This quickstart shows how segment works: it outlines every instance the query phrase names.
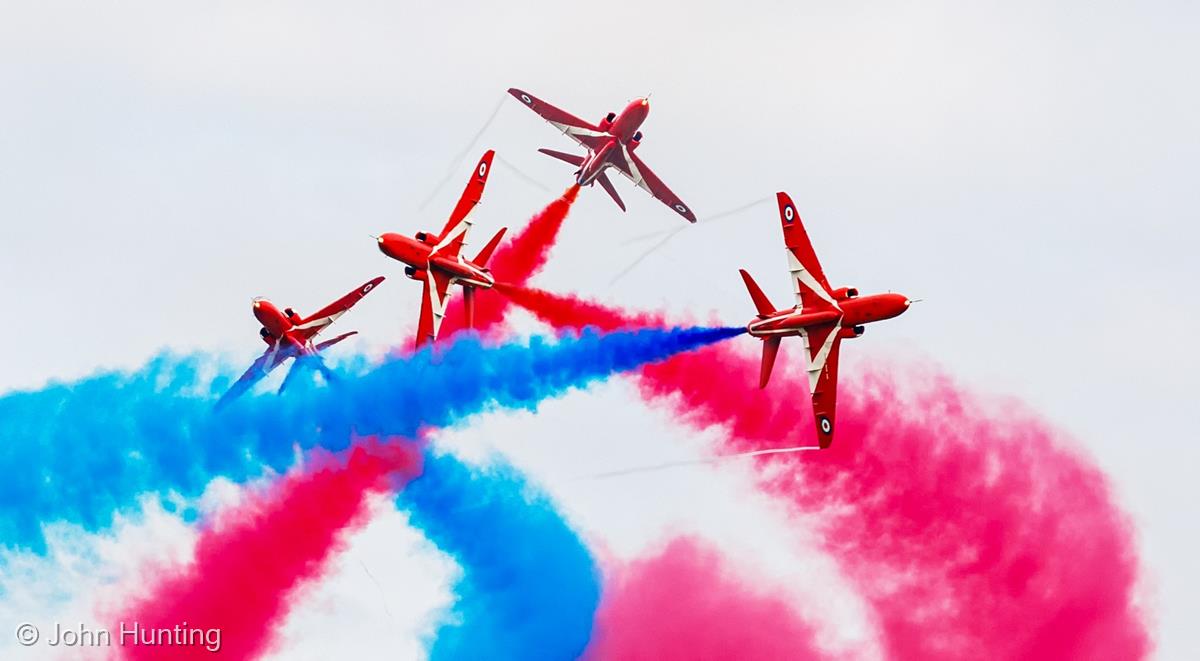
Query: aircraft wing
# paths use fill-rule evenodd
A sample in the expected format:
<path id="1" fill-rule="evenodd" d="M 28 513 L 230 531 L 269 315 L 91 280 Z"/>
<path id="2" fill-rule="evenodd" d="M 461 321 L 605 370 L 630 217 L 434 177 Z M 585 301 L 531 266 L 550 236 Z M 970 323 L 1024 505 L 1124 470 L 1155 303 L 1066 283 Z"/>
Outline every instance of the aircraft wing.
<path id="1" fill-rule="evenodd" d="M 777 199 L 781 222 L 796 299 L 796 303 L 802 311 L 808 312 L 839 307 L 833 297 L 832 292 L 806 231 L 791 199 L 785 192 L 778 192 Z"/>
<path id="2" fill-rule="evenodd" d="M 293 356 L 293 351 L 282 348 L 277 344 L 270 347 L 258 358 L 252 364 L 217 402 L 216 406 L 217 410 L 228 404 L 246 392 L 281 364 L 288 358 Z"/>
<path id="3" fill-rule="evenodd" d="M 825 448 L 831 444 L 833 436 L 836 406 L 838 362 L 841 341 L 839 335 L 841 327 L 839 322 L 817 326 L 808 329 L 804 336 L 809 355 L 809 360 L 807 368 L 818 440 L 820 447 Z"/>
<path id="4" fill-rule="evenodd" d="M 429 269 L 426 273 L 423 291 L 421 309 L 415 345 L 418 349 L 427 342 L 433 342 L 436 338 L 446 312 L 446 308 L 449 301 L 449 289 L 453 282 L 452 277 L 439 271 Z"/>
<path id="5" fill-rule="evenodd" d="M 622 145 L 621 153 L 613 155 L 611 162 L 616 166 L 618 170 L 637 185 L 665 204 L 689 222 L 694 224 L 697 220 L 694 214 L 662 181 L 658 176 L 653 173 L 637 155 L 629 151 L 627 146 Z"/>
<path id="6" fill-rule="evenodd" d="M 373 279 L 299 322 L 294 329 L 300 330 L 306 340 L 311 339 L 335 321 L 385 279 L 381 276 Z"/>
<path id="7" fill-rule="evenodd" d="M 466 241 L 467 233 L 472 224 L 470 213 L 481 199 L 494 156 L 494 150 L 488 150 L 478 163 L 468 183 L 440 235 L 439 243 L 434 247 L 433 252 L 457 257 Z"/>
<path id="8" fill-rule="evenodd" d="M 315 351 L 319 353 L 325 349 L 359 333 L 356 331 L 350 331 L 315 345 Z"/>
<path id="9" fill-rule="evenodd" d="M 508 92 L 548 122 L 582 146 L 592 151 L 597 151 L 613 137 L 594 125 L 516 88 L 510 88 Z"/>

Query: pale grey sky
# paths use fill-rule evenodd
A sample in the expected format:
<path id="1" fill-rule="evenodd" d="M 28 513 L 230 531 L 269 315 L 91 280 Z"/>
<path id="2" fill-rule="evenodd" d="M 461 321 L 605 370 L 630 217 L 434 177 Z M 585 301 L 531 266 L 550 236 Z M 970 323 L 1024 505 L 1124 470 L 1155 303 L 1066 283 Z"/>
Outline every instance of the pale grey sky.
<path id="1" fill-rule="evenodd" d="M 611 2 L 574 6 L 559 3 L 214 2 L 20 3 L 3 0 L 0 10 L 0 287 L 11 320 L 0 329 L 0 388 L 32 387 L 106 366 L 133 366 L 164 346 L 254 353 L 259 345 L 247 300 L 255 294 L 309 310 L 377 274 L 391 280 L 341 322 L 377 345 L 412 326 L 419 293 L 375 248 L 368 234 L 438 228 L 462 184 L 458 175 L 422 213 L 416 210 L 510 85 L 522 87 L 586 118 L 597 119 L 637 95 L 653 93 L 641 155 L 702 218 L 787 189 L 796 200 L 831 280 L 869 290 L 895 289 L 927 301 L 848 351 L 847 362 L 896 353 L 925 355 L 982 389 L 1016 395 L 1076 436 L 1108 472 L 1139 527 L 1163 659 L 1200 657 L 1200 635 L 1195 628 L 1200 550 L 1198 414 L 1200 302 L 1194 292 L 1200 209 L 1200 94 L 1193 69 L 1200 60 L 1200 6 L 1185 2 L 743 2 L 705 10 L 692 3 Z M 786 300 L 787 288 L 774 214 L 769 206 L 687 230 L 614 285 L 610 279 L 645 248 L 628 238 L 680 225 L 676 216 L 621 180 L 630 213 L 621 215 L 600 191 L 583 191 L 541 284 L 639 307 L 664 307 L 743 324 L 752 310 L 735 269 L 748 267 L 774 300 Z M 494 146 L 501 157 L 556 191 L 569 182 L 570 168 L 535 153 L 537 147 L 571 148 L 570 142 L 511 101 L 466 158 Z M 477 217 L 482 226 L 519 225 L 549 196 L 500 166 Z"/>

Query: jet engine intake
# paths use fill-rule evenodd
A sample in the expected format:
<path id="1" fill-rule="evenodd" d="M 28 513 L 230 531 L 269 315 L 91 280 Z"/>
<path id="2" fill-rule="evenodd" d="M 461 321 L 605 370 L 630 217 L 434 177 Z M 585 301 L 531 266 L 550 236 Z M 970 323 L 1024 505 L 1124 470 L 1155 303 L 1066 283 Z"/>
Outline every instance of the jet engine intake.
<path id="1" fill-rule="evenodd" d="M 851 339 L 861 337 L 865 331 L 865 327 L 861 325 L 857 325 L 852 327 L 844 327 L 839 332 L 839 337 L 842 339 Z"/>
<path id="2" fill-rule="evenodd" d="M 856 287 L 842 287 L 833 291 L 834 298 L 839 301 L 851 299 L 858 297 L 859 293 Z"/>

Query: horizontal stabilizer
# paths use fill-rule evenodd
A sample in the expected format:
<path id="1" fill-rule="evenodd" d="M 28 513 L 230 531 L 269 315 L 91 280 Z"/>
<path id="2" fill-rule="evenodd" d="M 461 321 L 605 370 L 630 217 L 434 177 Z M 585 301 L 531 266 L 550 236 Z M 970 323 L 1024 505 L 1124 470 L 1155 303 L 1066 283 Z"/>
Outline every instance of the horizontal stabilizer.
<path id="1" fill-rule="evenodd" d="M 484 269 L 504 235 L 507 228 L 501 228 L 475 258 L 474 263 Z"/>
<path id="2" fill-rule="evenodd" d="M 609 194 L 622 211 L 626 211 L 626 208 L 623 202 L 612 183 L 607 177 L 605 173 L 601 172 L 596 179 L 601 185 L 604 190 Z"/>
<path id="3" fill-rule="evenodd" d="M 352 336 L 357 334 L 357 331 L 349 331 L 338 336 L 317 344 L 314 349 L 319 352 L 344 340 Z"/>
<path id="4" fill-rule="evenodd" d="M 765 317 L 773 314 L 776 310 L 759 287 L 746 270 L 740 268 L 739 270 L 758 313 L 759 317 Z"/>
<path id="5" fill-rule="evenodd" d="M 537 151 L 576 166 L 582 166 L 585 161 L 584 157 L 545 148 L 542 148 Z"/>
<path id="6" fill-rule="evenodd" d="M 779 349 L 782 337 L 777 335 L 765 339 L 763 343 L 763 351 L 760 372 L 760 389 L 765 388 L 768 384 Z"/>

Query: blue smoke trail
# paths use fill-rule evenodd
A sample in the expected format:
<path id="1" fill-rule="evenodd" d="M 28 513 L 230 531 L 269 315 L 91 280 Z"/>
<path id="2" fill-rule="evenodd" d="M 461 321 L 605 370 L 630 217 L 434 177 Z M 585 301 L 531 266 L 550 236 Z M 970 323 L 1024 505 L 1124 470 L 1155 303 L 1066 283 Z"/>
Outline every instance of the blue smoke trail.
<path id="1" fill-rule="evenodd" d="M 540 400 L 570 388 L 738 334 L 741 328 L 687 328 L 666 330 L 648 329 L 601 334 L 588 331 L 578 336 L 486 347 L 472 339 L 460 340 L 438 354 L 428 350 L 383 363 L 357 375 L 343 375 L 332 388 L 301 388 L 284 396 L 262 395 L 245 398 L 214 414 L 214 392 L 228 384 L 227 378 L 205 383 L 200 373 L 214 361 L 207 358 L 157 359 L 133 374 L 106 373 L 74 383 L 0 397 L 0 546 L 15 546 L 45 552 L 41 523 L 58 520 L 76 523 L 91 531 L 107 528 L 115 511 L 133 505 L 138 494 L 173 490 L 185 496 L 196 496 L 212 478 L 220 475 L 239 482 L 261 474 L 265 466 L 281 472 L 291 465 L 297 449 L 309 449 L 325 439 L 341 439 L 324 447 L 343 450 L 354 434 L 413 436 L 421 427 L 443 426 L 489 405 L 533 409 Z"/>
<path id="2" fill-rule="evenodd" d="M 546 497 L 532 489 L 516 471 L 506 466 L 473 471 L 450 456 L 429 458 L 422 476 L 409 484 L 396 500 L 399 507 L 410 514 L 410 521 L 462 566 L 464 575 L 455 589 L 458 600 L 437 632 L 430 650 L 430 659 L 577 659 L 588 643 L 600 594 L 599 571 L 588 549 Z"/>

